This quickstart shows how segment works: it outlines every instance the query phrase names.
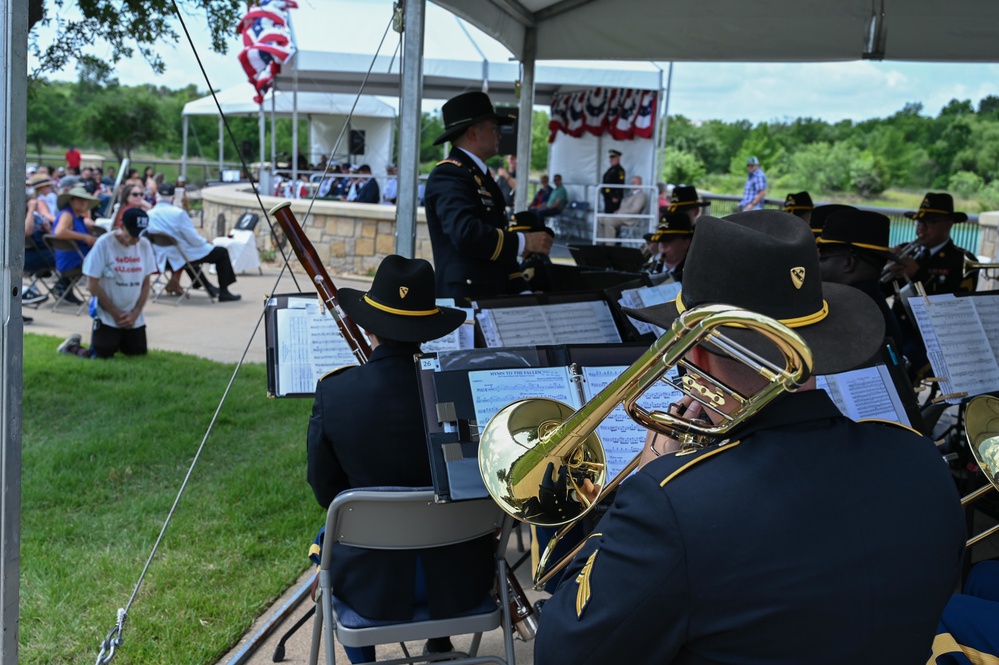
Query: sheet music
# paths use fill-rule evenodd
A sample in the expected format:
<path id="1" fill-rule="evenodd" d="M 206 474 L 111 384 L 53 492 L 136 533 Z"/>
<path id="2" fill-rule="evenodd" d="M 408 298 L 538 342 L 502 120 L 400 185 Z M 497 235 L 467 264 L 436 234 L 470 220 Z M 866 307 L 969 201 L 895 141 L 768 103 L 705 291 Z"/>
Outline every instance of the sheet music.
<path id="1" fill-rule="evenodd" d="M 647 430 L 628 415 L 620 404 L 598 427 L 597 432 L 605 448 L 607 463 L 607 478 L 608 482 L 617 476 L 622 470 L 643 448 Z M 622 373 L 628 366 L 616 366 L 582 367 L 584 381 L 583 388 L 585 400 L 589 401 Z M 670 404 L 682 397 L 680 391 L 661 381 L 646 392 L 639 401 L 640 405 L 648 410 L 656 410 L 665 411 Z M 675 379 L 676 373 L 675 367 L 670 375 Z"/>
<path id="2" fill-rule="evenodd" d="M 481 430 L 497 411 L 511 402 L 530 397 L 545 397 L 567 403 L 575 409 L 579 409 L 580 403 L 577 389 L 570 378 L 569 369 L 564 367 L 501 369 L 485 370 L 469 372 L 468 377 L 475 410 L 476 423 Z"/>
<path id="3" fill-rule="evenodd" d="M 923 298 L 910 298 L 909 303 L 923 338 L 934 373 L 949 380 L 942 384 L 945 393 L 966 392 L 971 396 L 999 390 L 999 365 L 971 298 L 957 298 L 950 294 L 946 296 L 929 296 L 930 304 L 928 309 Z M 961 398 L 946 400 L 953 404 L 959 403 Z"/>
<path id="4" fill-rule="evenodd" d="M 622 296 L 619 302 L 622 306 L 637 309 L 665 303 L 675 300 L 681 289 L 681 283 L 670 281 L 651 287 L 640 287 L 636 289 L 629 289 L 622 292 Z M 640 321 L 629 316 L 629 318 L 640 334 L 651 332 L 659 336 L 665 333 L 665 329 Z"/>
<path id="5" fill-rule="evenodd" d="M 322 311 L 315 299 L 299 298 L 288 298 L 288 307 L 276 311 L 277 337 L 277 362 L 278 372 L 276 389 L 279 396 L 297 393 L 313 393 L 318 380 L 330 370 L 347 365 L 356 365 L 357 361 L 333 318 L 328 312 Z"/>
<path id="6" fill-rule="evenodd" d="M 978 296 L 965 299 L 972 302 L 983 328 L 997 362 L 999 364 L 999 295 L 992 295 L 988 296 Z"/>
<path id="7" fill-rule="evenodd" d="M 499 346 L 525 346 L 551 344 L 594 343 L 620 343 L 621 339 L 606 301 L 585 302 L 488 309 L 479 312 L 478 319 L 487 346 L 491 348 Z"/>
<path id="8" fill-rule="evenodd" d="M 466 321 L 454 331 L 443 337 L 423 343 L 420 349 L 425 353 L 440 352 L 474 348 L 474 310 L 465 308 L 455 308 L 454 299 L 436 299 L 437 307 L 448 307 L 464 311 L 466 315 Z"/>
<path id="9" fill-rule="evenodd" d="M 852 420 L 871 419 L 889 420 L 911 426 L 888 370 L 884 364 L 837 374 L 817 376 L 817 384 L 819 388 L 826 391 L 843 414 Z"/>

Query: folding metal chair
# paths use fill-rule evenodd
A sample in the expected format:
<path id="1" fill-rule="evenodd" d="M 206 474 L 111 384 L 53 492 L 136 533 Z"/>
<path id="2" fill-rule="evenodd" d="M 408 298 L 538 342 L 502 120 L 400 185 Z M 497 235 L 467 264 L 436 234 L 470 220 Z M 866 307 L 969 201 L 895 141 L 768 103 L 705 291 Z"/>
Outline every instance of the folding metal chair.
<path id="1" fill-rule="evenodd" d="M 56 299 L 52 307 L 52 311 L 58 311 L 60 306 L 64 303 L 69 303 L 67 297 L 75 292 L 75 288 L 85 279 L 82 270 L 82 261 L 86 257 L 75 240 L 60 239 L 48 233 L 42 239 L 54 256 L 57 251 L 76 252 L 81 259 L 81 263 L 68 271 L 60 271 L 53 267 L 54 272 L 60 281 L 65 281 L 66 285 L 60 293 L 52 292 Z M 74 305 L 76 309 L 75 313 L 78 317 L 87 304 L 87 298 L 80 297 L 80 305 Z"/>
<path id="2" fill-rule="evenodd" d="M 144 235 L 154 246 L 163 247 L 172 247 L 176 249 L 184 261 L 183 269 L 190 268 L 189 274 L 192 278 L 192 283 L 183 289 L 183 293 L 175 299 L 174 306 L 179 306 L 182 300 L 189 297 L 189 292 L 198 283 L 214 304 L 215 296 L 202 279 L 200 270 L 196 268 L 186 256 L 176 239 L 172 236 L 164 232 L 158 232 L 146 231 Z M 161 271 L 157 276 L 152 286 L 154 293 L 152 301 L 156 303 L 165 291 L 166 282 L 164 275 Z"/>
<path id="3" fill-rule="evenodd" d="M 334 542 L 370 549 L 423 549 L 463 542 L 489 534 L 502 527 L 495 558 L 497 589 L 507 590 L 507 566 L 503 557 L 510 531 L 510 521 L 491 499 L 436 503 L 433 489 L 368 488 L 345 491 L 337 496 L 328 511 L 316 599 L 317 603 L 309 664 L 318 665 L 320 644 L 325 643 L 325 665 L 335 665 L 334 637 L 344 646 L 358 647 L 426 639 L 446 635 L 474 634 L 469 652 L 446 660 L 469 665 L 492 663 L 498 665 L 515 665 L 510 607 L 504 595 L 501 603 L 488 593 L 480 607 L 461 616 L 445 619 L 430 619 L 425 608 L 417 608 L 412 619 L 393 623 L 365 619 L 335 596 L 330 569 Z M 482 633 L 499 627 L 503 627 L 505 656 L 476 656 Z M 409 657 L 390 661 L 394 663 L 412 663 L 442 658 L 441 654 L 409 656 L 403 643 L 403 651 Z"/>
<path id="4" fill-rule="evenodd" d="M 29 280 L 27 286 L 22 290 L 22 294 L 27 293 L 33 289 L 45 296 L 54 299 L 58 297 L 53 288 L 45 279 L 56 276 L 57 272 L 53 261 L 43 254 L 49 251 L 43 240 L 40 245 L 33 237 L 25 236 L 25 251 L 26 257 L 30 251 L 38 252 L 40 257 L 44 259 L 44 265 L 31 269 L 25 268 L 22 275 Z M 43 301 L 25 306 L 31 306 L 37 309 Z"/>

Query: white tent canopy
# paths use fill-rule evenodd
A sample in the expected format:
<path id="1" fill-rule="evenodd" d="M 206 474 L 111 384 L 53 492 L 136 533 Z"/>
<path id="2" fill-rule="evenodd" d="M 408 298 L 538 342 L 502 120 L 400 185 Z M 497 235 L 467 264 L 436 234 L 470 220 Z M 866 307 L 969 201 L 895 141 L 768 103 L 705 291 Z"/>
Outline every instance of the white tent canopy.
<path id="1" fill-rule="evenodd" d="M 999 21 L 999 3 L 992 0 L 763 0 L 752 3 L 739 0 L 523 0 L 514 3 L 509 0 L 432 0 L 500 42 L 520 60 L 528 56 L 528 31 L 534 32 L 532 57 L 538 60 L 566 59 L 737 62 L 809 62 L 859 60 L 869 53 L 880 59 L 938 62 L 994 62 L 999 60 L 999 40 L 995 40 L 994 27 Z"/>
<path id="2" fill-rule="evenodd" d="M 351 94 L 326 94 L 314 92 L 299 93 L 297 97 L 297 107 L 300 114 L 347 116 L 356 102 L 355 116 L 382 118 L 396 118 L 396 112 L 394 107 L 370 95 L 364 95 L 359 98 Z M 239 85 L 216 93 L 225 116 L 258 116 L 261 108 L 252 99 L 254 93 L 250 85 Z M 210 95 L 186 104 L 182 111 L 183 116 L 198 115 L 219 116 L 214 97 Z M 277 91 L 274 97 L 274 108 L 279 118 L 291 116 L 295 107 L 294 95 L 290 92 Z M 271 93 L 264 98 L 263 107 L 268 114 L 272 111 Z"/>

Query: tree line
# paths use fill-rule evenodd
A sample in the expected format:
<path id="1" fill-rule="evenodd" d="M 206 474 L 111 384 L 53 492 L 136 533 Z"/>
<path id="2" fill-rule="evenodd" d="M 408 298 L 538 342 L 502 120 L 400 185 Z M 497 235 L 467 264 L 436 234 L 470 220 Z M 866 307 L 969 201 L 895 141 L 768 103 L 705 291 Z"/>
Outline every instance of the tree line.
<path id="1" fill-rule="evenodd" d="M 745 159 L 752 154 L 761 159 L 773 192 L 807 190 L 816 193 L 850 195 L 859 199 L 875 197 L 887 189 L 946 190 L 962 198 L 979 200 L 983 208 L 999 208 L 999 96 L 990 95 L 973 104 L 971 100 L 952 100 L 934 117 L 925 114 L 920 103 L 911 103 L 886 118 L 831 123 L 814 117 L 765 122 L 707 120 L 701 123 L 677 114 L 668 120 L 662 179 L 675 184 L 688 183 L 721 192 L 739 192 L 745 179 Z M 167 159 L 180 157 L 182 149 L 182 110 L 185 104 L 208 94 L 191 85 L 176 91 L 150 85 L 126 86 L 119 83 L 109 65 L 93 58 L 82 58 L 75 83 L 34 79 L 28 89 L 27 147 L 41 155 L 47 146 L 63 149 L 70 144 L 87 149 L 110 152 L 119 160 L 135 151 Z M 213 161 L 217 155 L 218 123 L 214 116 L 189 117 L 189 156 Z M 432 143 L 444 129 L 438 113 L 423 113 L 420 158 L 424 172 L 444 156 L 441 147 Z M 256 161 L 259 131 L 257 118 L 227 118 L 237 147 L 248 162 Z M 535 110 L 532 120 L 533 149 L 530 162 L 533 173 L 546 171 L 548 113 Z M 276 151 L 292 156 L 291 119 L 279 119 L 276 124 Z M 306 122 L 301 120 L 298 145 L 308 155 Z M 265 139 L 270 146 L 271 123 L 266 122 Z M 228 144 L 225 153 L 235 159 L 236 150 Z"/>

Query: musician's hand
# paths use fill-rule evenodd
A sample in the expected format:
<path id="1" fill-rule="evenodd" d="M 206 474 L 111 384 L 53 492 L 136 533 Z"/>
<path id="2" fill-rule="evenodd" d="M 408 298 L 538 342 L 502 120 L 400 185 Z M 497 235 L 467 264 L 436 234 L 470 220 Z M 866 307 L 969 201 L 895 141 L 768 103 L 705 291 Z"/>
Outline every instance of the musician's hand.
<path id="1" fill-rule="evenodd" d="M 669 436 L 649 430 L 646 438 L 645 445 L 641 454 L 638 468 L 640 469 L 648 463 L 666 454 L 674 452 L 680 448 L 680 442 Z M 682 417 L 685 421 L 703 417 L 704 409 L 702 405 L 689 396 L 685 396 L 669 406 L 669 413 L 675 416 Z"/>
<path id="2" fill-rule="evenodd" d="M 553 243 L 552 237 L 546 232 L 530 232 L 524 233 L 525 241 L 524 254 L 537 253 L 548 255 Z"/>
<path id="3" fill-rule="evenodd" d="M 595 502 L 602 486 L 594 484 L 589 478 L 585 478 L 579 487 L 579 491 L 585 498 L 587 503 L 591 504 Z"/>
<path id="4" fill-rule="evenodd" d="M 914 258 L 906 258 L 902 260 L 905 266 L 902 266 L 895 264 L 892 269 L 893 271 L 897 270 L 899 275 L 904 274 L 910 277 L 914 276 L 919 269 L 919 265 Z"/>

